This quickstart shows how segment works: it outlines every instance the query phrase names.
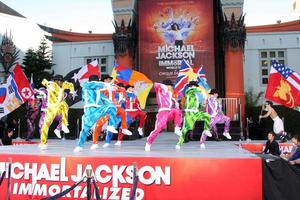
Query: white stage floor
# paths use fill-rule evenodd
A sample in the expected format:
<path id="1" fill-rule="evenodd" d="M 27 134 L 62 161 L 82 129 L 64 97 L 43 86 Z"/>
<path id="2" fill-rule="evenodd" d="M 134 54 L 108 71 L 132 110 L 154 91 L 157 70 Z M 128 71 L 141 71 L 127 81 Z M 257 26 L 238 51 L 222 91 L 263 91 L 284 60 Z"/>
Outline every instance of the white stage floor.
<path id="1" fill-rule="evenodd" d="M 74 156 L 99 157 L 164 157 L 187 158 L 259 158 L 254 154 L 253 154 L 248 151 L 241 148 L 237 145 L 238 141 L 206 141 L 206 149 L 200 149 L 199 141 L 192 141 L 183 144 L 181 150 L 176 150 L 175 146 L 179 137 L 173 133 L 164 132 L 158 136 L 158 137 L 151 147 L 151 152 L 145 152 L 144 147 L 146 142 L 146 138 L 128 141 L 123 141 L 121 147 L 118 147 L 113 144 L 117 141 L 112 141 L 111 145 L 107 148 L 103 148 L 104 141 L 99 141 L 99 148 L 95 150 L 90 150 L 91 141 L 86 141 L 83 152 L 75 153 L 73 152 L 78 140 L 57 140 L 53 139 L 48 141 L 48 149 L 43 151 L 38 148 L 38 144 L 31 144 L 7 146 L 0 146 L 0 154 L 11 154 L 42 155 L 48 155 L 70 157 Z M 37 142 L 40 140 L 33 140 L 33 142 Z"/>

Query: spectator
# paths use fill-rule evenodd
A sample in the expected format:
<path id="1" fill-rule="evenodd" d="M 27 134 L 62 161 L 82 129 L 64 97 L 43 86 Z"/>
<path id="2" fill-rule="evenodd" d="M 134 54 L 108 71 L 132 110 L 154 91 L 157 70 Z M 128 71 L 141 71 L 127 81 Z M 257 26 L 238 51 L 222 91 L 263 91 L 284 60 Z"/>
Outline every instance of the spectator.
<path id="1" fill-rule="evenodd" d="M 276 142 L 275 137 L 276 136 L 274 132 L 273 133 L 272 131 L 268 133 L 268 141 L 266 142 L 266 146 L 263 153 L 268 154 L 276 155 L 278 156 L 280 155 L 279 144 Z"/>
<path id="2" fill-rule="evenodd" d="M 289 154 L 281 154 L 281 157 L 286 160 L 290 162 L 289 163 L 293 165 L 296 164 L 300 164 L 300 136 L 299 134 L 295 134 L 292 138 L 292 143 L 296 146 L 296 150 L 293 153 Z"/>
<path id="3" fill-rule="evenodd" d="M 6 131 L 4 136 L 2 140 L 2 144 L 5 145 L 12 145 L 12 138 L 14 129 L 10 128 L 9 127 Z"/>
<path id="4" fill-rule="evenodd" d="M 1 140 L 4 136 L 5 127 L 5 123 L 1 118 L 0 123 L 0 138 Z"/>
<path id="5" fill-rule="evenodd" d="M 9 121 L 8 119 L 7 125 L 7 129 L 14 129 L 12 130 L 16 133 L 18 133 L 18 121 L 15 119 L 10 119 Z"/>

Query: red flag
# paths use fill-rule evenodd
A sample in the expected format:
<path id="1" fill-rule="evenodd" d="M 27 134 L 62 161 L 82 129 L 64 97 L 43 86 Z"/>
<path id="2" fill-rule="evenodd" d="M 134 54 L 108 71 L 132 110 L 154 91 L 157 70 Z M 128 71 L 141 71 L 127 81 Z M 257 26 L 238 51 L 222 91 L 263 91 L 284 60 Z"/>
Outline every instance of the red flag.
<path id="1" fill-rule="evenodd" d="M 18 63 L 16 64 L 14 69 L 11 75 L 8 79 L 8 83 L 10 83 L 13 90 L 14 90 L 16 98 L 17 98 L 23 102 L 23 103 L 30 99 L 34 93 L 33 94 L 33 90 L 30 84 L 22 70 Z"/>
<path id="2" fill-rule="evenodd" d="M 100 79 L 100 73 L 98 65 L 98 61 L 96 60 L 95 60 L 94 61 L 88 64 L 81 68 L 79 72 L 74 74 L 75 75 L 71 78 L 74 79 L 75 83 L 78 79 L 81 84 L 84 81 L 88 80 L 88 78 L 92 75 L 97 75 Z"/>
<path id="3" fill-rule="evenodd" d="M 270 73 L 267 87 L 265 95 L 265 99 L 266 98 L 280 104 L 290 108 L 294 108 L 296 106 L 300 106 L 300 75 L 284 65 L 273 62 Z"/>

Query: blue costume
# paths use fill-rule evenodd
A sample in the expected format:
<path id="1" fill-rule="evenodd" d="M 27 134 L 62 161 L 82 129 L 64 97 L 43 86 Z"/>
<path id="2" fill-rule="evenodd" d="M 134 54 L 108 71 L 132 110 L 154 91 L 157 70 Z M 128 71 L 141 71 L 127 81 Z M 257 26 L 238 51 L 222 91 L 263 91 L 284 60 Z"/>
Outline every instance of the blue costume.
<path id="1" fill-rule="evenodd" d="M 115 94 L 114 99 L 115 97 L 116 106 L 124 109 L 124 111 L 125 111 L 124 98 L 125 97 L 123 97 L 121 92 L 116 91 Z M 109 131 L 107 131 L 106 138 L 105 137 L 105 142 L 106 144 L 110 144 L 111 141 L 113 137 L 113 133 Z M 119 127 L 119 134 L 122 134 L 123 136 L 122 129 L 120 128 L 122 120 L 122 119 L 117 114 L 116 123 L 118 129 Z M 126 113 L 125 112 L 126 117 L 126 123 L 128 126 L 128 117 Z"/>
<path id="2" fill-rule="evenodd" d="M 115 130 L 117 123 L 116 108 L 111 100 L 110 100 L 99 90 L 103 89 L 105 84 L 103 82 L 95 81 L 87 81 L 89 82 L 84 82 L 82 88 L 82 99 L 84 103 L 84 113 L 82 117 L 82 131 L 81 129 L 78 145 L 78 147 L 83 147 L 85 140 L 86 142 L 87 135 L 89 131 L 92 127 L 98 120 L 100 118 L 106 115 L 107 113 L 110 117 L 109 118 L 108 125 L 107 129 L 109 130 L 111 127 L 114 131 Z"/>

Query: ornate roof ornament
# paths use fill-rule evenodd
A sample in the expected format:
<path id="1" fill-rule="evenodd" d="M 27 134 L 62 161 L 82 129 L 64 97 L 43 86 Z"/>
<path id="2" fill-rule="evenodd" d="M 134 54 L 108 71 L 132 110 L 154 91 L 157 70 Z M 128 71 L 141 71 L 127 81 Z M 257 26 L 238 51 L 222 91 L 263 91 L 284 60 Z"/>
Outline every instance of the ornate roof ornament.
<path id="1" fill-rule="evenodd" d="M 15 64 L 18 59 L 19 50 L 17 50 L 17 49 L 13 42 L 11 32 L 9 36 L 7 33 L 7 31 L 2 38 L 2 41 L 0 47 L 0 62 L 4 69 L 5 74 L 8 74 L 11 67 Z"/>
<path id="2" fill-rule="evenodd" d="M 126 56 L 129 52 L 129 56 L 135 57 L 133 56 L 135 56 L 137 40 L 137 30 L 135 21 L 132 22 L 130 19 L 126 28 L 125 24 L 124 19 L 122 19 L 120 27 L 115 20 L 113 24 L 115 28 L 115 34 L 114 32 L 112 36 L 114 45 L 115 56 Z"/>
<path id="3" fill-rule="evenodd" d="M 243 50 L 244 50 L 244 46 L 246 38 L 246 28 L 244 23 L 244 19 L 245 15 L 241 15 L 237 21 L 234 14 L 235 13 L 232 13 L 230 22 L 227 18 L 225 14 L 224 16 L 225 20 L 224 33 L 224 42 L 225 48 L 226 50 L 229 46 L 230 47 L 234 50 L 236 50 L 240 48 Z"/>

